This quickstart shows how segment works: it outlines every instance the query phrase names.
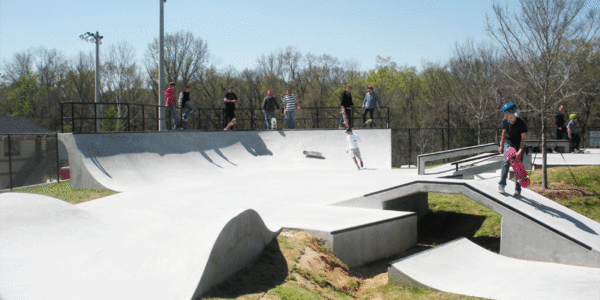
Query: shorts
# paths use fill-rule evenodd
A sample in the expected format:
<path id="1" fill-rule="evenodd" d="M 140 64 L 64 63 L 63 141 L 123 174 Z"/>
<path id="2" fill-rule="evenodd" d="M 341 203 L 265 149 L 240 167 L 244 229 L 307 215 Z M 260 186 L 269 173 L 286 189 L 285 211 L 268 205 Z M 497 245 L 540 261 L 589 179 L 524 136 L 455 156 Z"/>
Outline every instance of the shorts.
<path id="1" fill-rule="evenodd" d="M 356 149 L 350 149 L 348 153 L 353 157 L 357 157 L 360 160 L 362 160 L 361 155 L 359 148 L 354 148 Z"/>

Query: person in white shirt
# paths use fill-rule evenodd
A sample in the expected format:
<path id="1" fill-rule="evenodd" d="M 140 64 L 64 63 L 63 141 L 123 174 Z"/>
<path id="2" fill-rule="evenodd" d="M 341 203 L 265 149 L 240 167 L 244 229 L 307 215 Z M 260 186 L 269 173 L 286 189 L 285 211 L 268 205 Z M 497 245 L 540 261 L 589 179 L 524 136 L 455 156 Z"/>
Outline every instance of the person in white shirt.
<path id="1" fill-rule="evenodd" d="M 360 142 L 360 138 L 357 135 L 353 134 L 352 130 L 353 129 L 349 128 L 346 130 L 347 136 L 346 135 L 347 145 L 347 150 L 346 152 L 351 154 L 354 162 L 359 170 L 363 166 L 363 162 L 361 156 L 360 150 L 358 146 L 358 142 Z M 357 160 L 357 159 L 360 161 L 360 167 Z"/>

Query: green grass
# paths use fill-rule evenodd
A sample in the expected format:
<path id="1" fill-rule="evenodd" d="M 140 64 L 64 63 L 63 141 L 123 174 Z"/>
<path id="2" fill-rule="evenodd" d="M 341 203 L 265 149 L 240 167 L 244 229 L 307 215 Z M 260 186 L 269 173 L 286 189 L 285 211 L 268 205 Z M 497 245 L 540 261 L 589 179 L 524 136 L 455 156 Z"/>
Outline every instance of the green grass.
<path id="1" fill-rule="evenodd" d="M 586 194 L 582 194 L 579 192 L 573 192 L 562 195 L 560 192 L 554 193 L 556 195 L 549 196 L 555 201 L 595 221 L 600 222 L 600 166 L 583 166 L 579 167 L 553 167 L 547 169 L 548 182 L 551 186 L 554 183 L 560 183 L 568 192 L 569 188 L 573 191 L 575 186 L 584 188 L 590 193 Z M 532 183 L 541 183 L 542 177 L 542 169 L 534 170 L 530 175 Z"/>
<path id="2" fill-rule="evenodd" d="M 63 200 L 70 203 L 75 204 L 111 195 L 116 194 L 117 192 L 98 189 L 77 189 L 71 187 L 70 181 L 63 181 L 59 183 L 53 183 L 13 189 L 12 192 L 21 193 L 28 193 L 44 195 Z"/>

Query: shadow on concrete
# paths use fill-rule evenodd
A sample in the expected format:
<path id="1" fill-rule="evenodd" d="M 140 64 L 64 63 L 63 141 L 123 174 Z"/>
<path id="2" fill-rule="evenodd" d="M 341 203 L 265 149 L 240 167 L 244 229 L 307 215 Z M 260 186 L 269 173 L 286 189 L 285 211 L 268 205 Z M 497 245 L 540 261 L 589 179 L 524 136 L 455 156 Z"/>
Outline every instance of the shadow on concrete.
<path id="1" fill-rule="evenodd" d="M 472 215 L 445 211 L 441 211 L 435 212 L 429 211 L 417 225 L 418 231 L 417 243 L 421 245 L 440 245 L 454 240 L 458 238 L 465 237 L 482 247 L 494 252 L 498 253 L 500 249 L 500 237 L 474 237 L 475 234 L 481 227 L 486 218 L 485 216 Z"/>
<path id="2" fill-rule="evenodd" d="M 549 215 L 553 217 L 564 219 L 574 224 L 578 228 L 587 232 L 595 235 L 599 235 L 599 234 L 580 221 L 560 211 L 553 208 L 540 203 L 532 199 L 528 199 L 522 196 L 517 197 L 517 199 L 528 204 L 536 209 Z"/>
<path id="3" fill-rule="evenodd" d="M 77 148 L 85 158 L 90 158 L 93 162 L 106 176 L 111 177 L 107 169 L 102 166 L 98 158 L 129 154 L 152 153 L 162 156 L 173 154 L 182 154 L 194 152 L 198 152 L 209 162 L 222 169 L 222 167 L 214 163 L 206 153 L 211 150 L 233 166 L 238 166 L 232 161 L 220 150 L 239 143 L 253 156 L 273 156 L 272 152 L 257 132 L 244 131 L 242 132 L 163 132 L 141 133 L 114 133 L 92 134 L 78 134 L 73 136 Z M 161 138 L 154 138 L 159 134 Z M 281 131 L 282 136 L 286 135 Z"/>
<path id="4" fill-rule="evenodd" d="M 288 274 L 288 266 L 285 258 L 282 253 L 277 239 L 273 239 L 265 248 L 253 264 L 235 274 L 222 283 L 213 288 L 204 294 L 203 298 L 207 297 L 226 298 L 236 298 L 242 296 L 251 294 L 264 293 L 272 289 L 285 282 Z"/>

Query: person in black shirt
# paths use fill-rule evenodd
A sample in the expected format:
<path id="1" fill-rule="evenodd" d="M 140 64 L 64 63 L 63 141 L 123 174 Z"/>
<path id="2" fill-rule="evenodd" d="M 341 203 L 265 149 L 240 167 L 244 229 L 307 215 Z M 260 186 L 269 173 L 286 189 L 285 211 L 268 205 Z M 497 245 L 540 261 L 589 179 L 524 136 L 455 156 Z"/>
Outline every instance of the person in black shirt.
<path id="1" fill-rule="evenodd" d="M 503 154 L 508 148 L 513 147 L 517 151 L 516 158 L 517 160 L 521 160 L 522 156 L 522 152 L 525 145 L 525 136 L 527 132 L 527 125 L 522 119 L 516 116 L 517 112 L 517 108 L 515 104 L 508 102 L 502 107 L 502 111 L 504 114 L 504 118 L 502 122 L 502 134 L 499 152 Z M 502 165 L 498 191 L 501 193 L 505 193 L 505 188 L 509 170 L 510 168 L 510 163 L 505 155 Z M 516 184 L 514 196 L 520 196 L 521 191 L 521 187 L 515 175 L 515 184 Z"/>
<path id="2" fill-rule="evenodd" d="M 348 119 L 348 124 L 349 128 L 353 127 L 353 123 L 352 110 L 353 105 L 352 96 L 350 92 L 351 88 L 350 86 L 346 86 L 345 91 L 342 92 L 340 96 L 340 104 L 343 110 L 344 108 Z M 340 120 L 340 127 L 344 127 L 343 115 Z"/>
<path id="3" fill-rule="evenodd" d="M 233 93 L 233 87 L 230 87 L 227 93 L 226 92 L 223 99 L 224 103 L 224 128 L 226 127 L 233 118 L 235 118 L 235 109 L 238 99 L 235 93 Z"/>

